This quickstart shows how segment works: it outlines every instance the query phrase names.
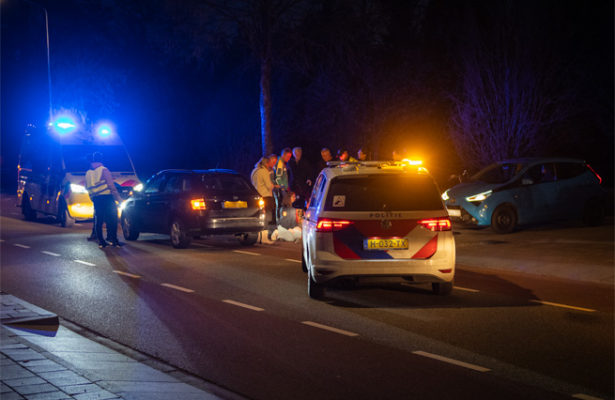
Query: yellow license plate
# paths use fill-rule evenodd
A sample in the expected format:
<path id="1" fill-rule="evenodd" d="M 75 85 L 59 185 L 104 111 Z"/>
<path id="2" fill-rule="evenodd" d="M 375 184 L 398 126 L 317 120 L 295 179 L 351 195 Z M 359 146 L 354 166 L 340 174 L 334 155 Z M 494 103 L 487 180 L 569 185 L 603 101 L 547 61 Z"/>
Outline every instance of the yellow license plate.
<path id="1" fill-rule="evenodd" d="M 404 250 L 408 249 L 408 240 L 399 238 L 373 238 L 364 240 L 364 250 Z"/>
<path id="2" fill-rule="evenodd" d="M 243 201 L 225 201 L 223 204 L 223 208 L 247 208 L 247 202 Z"/>

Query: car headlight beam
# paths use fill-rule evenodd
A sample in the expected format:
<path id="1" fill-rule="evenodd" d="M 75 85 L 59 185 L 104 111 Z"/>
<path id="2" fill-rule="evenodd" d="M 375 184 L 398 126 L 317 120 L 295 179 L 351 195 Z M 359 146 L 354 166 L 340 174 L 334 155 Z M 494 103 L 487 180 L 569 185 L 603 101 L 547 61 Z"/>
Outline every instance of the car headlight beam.
<path id="1" fill-rule="evenodd" d="M 70 191 L 74 193 L 87 193 L 87 190 L 84 186 L 76 184 L 71 183 L 70 186 Z"/>
<path id="2" fill-rule="evenodd" d="M 487 191 L 470 196 L 466 197 L 465 200 L 469 202 L 479 202 L 483 201 L 492 194 L 493 190 L 489 190 Z"/>

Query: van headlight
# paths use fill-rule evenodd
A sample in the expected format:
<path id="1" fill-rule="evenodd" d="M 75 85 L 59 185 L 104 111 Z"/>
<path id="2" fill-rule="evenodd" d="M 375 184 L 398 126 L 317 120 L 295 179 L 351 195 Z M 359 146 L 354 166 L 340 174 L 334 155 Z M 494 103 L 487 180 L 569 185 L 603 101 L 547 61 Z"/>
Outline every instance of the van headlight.
<path id="1" fill-rule="evenodd" d="M 470 196 L 466 197 L 465 200 L 469 202 L 479 202 L 483 201 L 492 194 L 493 190 L 489 190 L 487 191 Z"/>
<path id="2" fill-rule="evenodd" d="M 143 190 L 143 185 L 144 184 L 140 183 L 138 184 L 133 187 L 133 191 L 139 192 Z"/>
<path id="3" fill-rule="evenodd" d="M 85 187 L 81 185 L 71 183 L 70 186 L 70 191 L 74 193 L 88 193 Z"/>

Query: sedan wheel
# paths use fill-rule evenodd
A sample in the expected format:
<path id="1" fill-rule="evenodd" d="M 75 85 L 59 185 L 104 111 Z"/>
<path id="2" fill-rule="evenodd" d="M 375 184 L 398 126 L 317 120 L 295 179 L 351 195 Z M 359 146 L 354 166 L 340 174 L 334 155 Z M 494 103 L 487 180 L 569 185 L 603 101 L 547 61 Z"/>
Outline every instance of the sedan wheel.
<path id="1" fill-rule="evenodd" d="M 180 220 L 176 219 L 171 223 L 170 230 L 170 234 L 171 242 L 174 248 L 187 248 L 191 241 L 191 236 L 189 236 L 183 224 Z"/>

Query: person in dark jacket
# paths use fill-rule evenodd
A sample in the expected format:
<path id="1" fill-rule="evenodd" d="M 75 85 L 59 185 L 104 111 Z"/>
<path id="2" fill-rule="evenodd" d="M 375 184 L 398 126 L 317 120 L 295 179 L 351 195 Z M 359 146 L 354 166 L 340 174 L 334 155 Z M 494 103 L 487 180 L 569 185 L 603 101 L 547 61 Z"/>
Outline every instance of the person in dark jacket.
<path id="1" fill-rule="evenodd" d="M 288 164 L 290 171 L 289 178 L 290 176 L 290 188 L 296 195 L 299 201 L 304 202 L 308 199 L 311 192 L 313 171 L 308 161 L 304 158 L 302 158 L 302 147 L 294 147 L 292 151 L 293 155 Z"/>

